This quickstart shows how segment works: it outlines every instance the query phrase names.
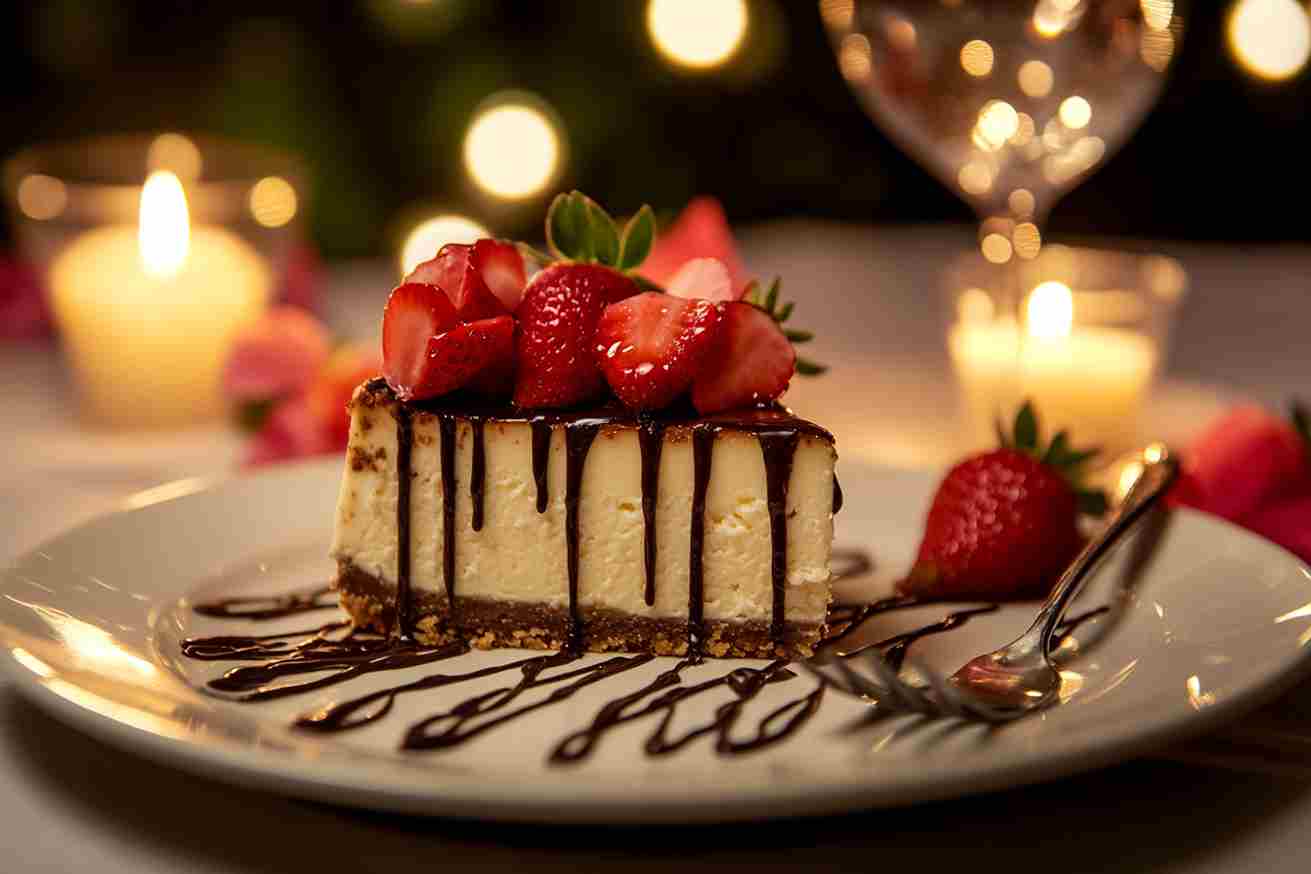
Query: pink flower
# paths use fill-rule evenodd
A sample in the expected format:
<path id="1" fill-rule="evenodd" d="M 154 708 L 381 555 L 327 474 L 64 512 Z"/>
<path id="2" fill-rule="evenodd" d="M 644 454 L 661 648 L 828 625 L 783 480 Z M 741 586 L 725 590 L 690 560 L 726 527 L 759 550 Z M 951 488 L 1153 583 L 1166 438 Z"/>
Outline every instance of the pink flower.
<path id="1" fill-rule="evenodd" d="M 642 274 L 658 284 L 665 285 L 671 283 L 675 275 L 687 262 L 701 258 L 713 258 L 721 261 L 729 274 L 731 289 L 741 289 L 745 283 L 745 274 L 736 243 L 720 203 L 712 197 L 700 196 L 689 202 L 678 219 L 657 238 L 650 254 L 639 269 Z"/>
<path id="2" fill-rule="evenodd" d="M 47 338 L 51 334 L 52 320 L 44 288 L 36 271 L 23 262 L 9 257 L 0 257 L 0 339 L 22 340 Z"/>
<path id="3" fill-rule="evenodd" d="M 276 306 L 268 311 L 261 319 L 243 328 L 234 340 L 223 374 L 223 389 L 228 398 L 235 402 L 263 401 L 289 396 L 303 391 L 308 387 L 329 357 L 331 340 L 327 330 L 317 319 L 302 309 L 290 306 Z"/>
<path id="4" fill-rule="evenodd" d="M 302 242 L 291 248 L 287 255 L 277 298 L 279 302 L 304 309 L 312 313 L 320 312 L 322 277 L 323 269 L 316 249 L 312 243 Z"/>
<path id="5" fill-rule="evenodd" d="M 345 409 L 356 388 L 363 382 L 379 375 L 382 370 L 382 360 L 377 350 L 357 344 L 349 344 L 337 350 L 321 370 L 307 392 L 308 401 L 313 412 L 334 448 L 340 450 L 346 447 L 349 434 L 350 417 Z"/>
<path id="6" fill-rule="evenodd" d="M 245 461 L 246 466 L 260 466 L 269 463 L 336 451 L 338 447 L 334 445 L 328 431 L 314 411 L 306 396 L 302 395 L 278 403 L 247 446 Z"/>

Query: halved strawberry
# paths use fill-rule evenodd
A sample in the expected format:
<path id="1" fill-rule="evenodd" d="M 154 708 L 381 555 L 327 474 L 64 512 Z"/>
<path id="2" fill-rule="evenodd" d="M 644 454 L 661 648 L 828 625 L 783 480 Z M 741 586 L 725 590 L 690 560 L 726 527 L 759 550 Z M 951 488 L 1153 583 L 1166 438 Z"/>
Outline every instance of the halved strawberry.
<path id="1" fill-rule="evenodd" d="M 516 314 L 521 325 L 517 344 L 518 358 L 514 402 L 521 407 L 568 407 L 593 398 L 603 391 L 604 383 L 594 357 L 596 326 L 605 307 L 638 293 L 638 288 L 632 279 L 611 268 L 595 264 L 561 262 L 550 266 L 538 273 L 528 285 Z"/>
<path id="2" fill-rule="evenodd" d="M 524 295 L 526 281 L 523 257 L 513 243 L 484 237 L 474 244 L 469 256 L 470 267 L 480 276 L 484 284 L 508 311 L 513 313 Z"/>
<path id="3" fill-rule="evenodd" d="M 445 244 L 435 257 L 415 267 L 406 278 L 405 282 L 419 282 L 436 285 L 446 292 L 461 321 L 474 321 L 511 312 L 489 288 L 477 266 L 481 260 L 492 260 L 486 252 L 483 259 L 473 256 L 475 245 L 459 244 Z M 497 276 L 498 282 L 503 282 L 503 266 Z M 494 247 L 498 242 L 489 240 Z"/>
<path id="4" fill-rule="evenodd" d="M 688 300 L 657 292 L 646 292 L 611 305 L 605 309 L 597 326 L 595 343 L 596 361 L 615 395 L 628 407 L 639 410 L 657 409 L 668 405 L 688 388 L 714 342 L 720 318 L 719 309 L 708 300 Z"/>
<path id="5" fill-rule="evenodd" d="M 721 304 L 723 315 L 713 346 L 692 383 L 692 401 L 699 413 L 706 414 L 759 405 L 775 400 L 784 393 L 795 370 L 796 356 L 791 343 L 773 318 L 754 305 L 737 301 Z"/>
<path id="6" fill-rule="evenodd" d="M 423 382 L 427 371 L 428 341 L 455 326 L 459 320 L 455 308 L 444 291 L 436 285 L 419 282 L 407 282 L 393 290 L 385 307 L 383 321 L 383 344 L 384 374 L 389 384 L 403 401 L 416 397 L 416 390 Z"/>
<path id="7" fill-rule="evenodd" d="M 493 318 L 460 324 L 429 339 L 419 379 L 413 390 L 413 398 L 420 399 L 440 396 L 472 384 L 481 378 L 493 374 L 514 356 L 514 319 L 507 314 Z"/>
<path id="8" fill-rule="evenodd" d="M 745 285 L 734 290 L 730 272 L 723 262 L 716 258 L 694 258 L 682 265 L 669 281 L 666 288 L 668 294 L 683 298 L 708 300 L 715 302 L 725 302 L 741 299 L 746 289 Z"/>

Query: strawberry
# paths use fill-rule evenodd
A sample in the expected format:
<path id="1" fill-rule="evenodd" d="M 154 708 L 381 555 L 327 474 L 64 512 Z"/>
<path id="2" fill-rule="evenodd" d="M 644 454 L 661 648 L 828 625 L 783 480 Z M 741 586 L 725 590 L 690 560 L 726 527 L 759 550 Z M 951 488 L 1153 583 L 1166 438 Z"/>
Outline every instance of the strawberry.
<path id="1" fill-rule="evenodd" d="M 724 302 L 741 299 L 746 287 L 734 291 L 730 274 L 723 262 L 715 258 L 696 258 L 687 262 L 670 278 L 666 290 L 670 295 L 691 299 L 701 299 L 717 302 Z"/>
<path id="2" fill-rule="evenodd" d="M 475 242 L 469 254 L 469 263 L 472 271 L 480 277 L 484 285 L 500 302 L 506 312 L 513 312 L 521 301 L 526 285 L 524 261 L 517 247 L 511 242 L 484 238 Z"/>
<path id="3" fill-rule="evenodd" d="M 603 390 L 604 383 L 593 354 L 597 324 L 605 308 L 639 292 L 632 279 L 609 267 L 599 265 L 566 262 L 552 265 L 539 272 L 528 285 L 517 312 L 521 328 L 517 344 L 519 370 L 515 381 L 514 402 L 521 407 L 567 407 L 592 399 Z"/>
<path id="4" fill-rule="evenodd" d="M 494 318 L 459 324 L 428 339 L 420 377 L 412 390 L 414 399 L 436 397 L 485 379 L 484 386 L 494 386 L 505 361 L 513 360 L 515 327 L 513 318 L 507 314 Z"/>
<path id="5" fill-rule="evenodd" d="M 378 375 L 381 370 L 375 349 L 353 343 L 342 346 L 335 350 L 306 392 L 309 407 L 321 424 L 334 446 L 343 450 L 346 446 L 349 433 L 350 417 L 346 408 L 356 388 L 363 382 Z"/>
<path id="6" fill-rule="evenodd" d="M 473 321 L 513 312 L 522 296 L 525 283 L 524 261 L 515 244 L 484 237 L 473 244 L 446 244 L 434 258 L 420 264 L 405 278 L 405 282 L 420 282 L 439 286 L 446 292 L 462 321 Z"/>
<path id="7" fill-rule="evenodd" d="M 708 300 L 688 300 L 657 292 L 646 292 L 606 307 L 597 326 L 595 342 L 596 361 L 613 392 L 628 407 L 638 410 L 658 409 L 668 405 L 687 390 L 707 353 L 712 347 L 720 317 L 718 308 Z"/>
<path id="8" fill-rule="evenodd" d="M 744 283 L 744 272 L 733 235 L 720 202 L 711 197 L 701 196 L 690 201 L 675 221 L 660 235 L 643 266 L 643 274 L 655 282 L 672 285 L 674 275 L 692 259 L 709 257 L 719 260 L 726 267 L 732 288 L 741 288 Z"/>
<path id="9" fill-rule="evenodd" d="M 1003 435 L 1003 447 L 967 458 L 950 470 L 933 496 L 917 558 L 907 578 L 898 585 L 900 593 L 934 599 L 998 599 L 1041 595 L 1047 591 L 1080 548 L 1082 541 L 1077 522 L 1081 507 L 1090 512 L 1104 512 L 1105 498 L 1099 493 L 1080 491 L 1074 478 L 1093 453 L 1069 450 L 1065 432 L 1059 432 L 1046 449 L 1039 447 L 1037 421 L 1031 405 L 1025 403 L 1017 417 L 1013 437 Z"/>
<path id="10" fill-rule="evenodd" d="M 1188 490 L 1186 494 L 1176 488 L 1175 500 L 1231 520 L 1239 520 L 1272 501 L 1304 491 L 1311 493 L 1311 463 L 1308 459 L 1308 443 L 1299 433 L 1298 412 L 1291 423 L 1256 405 L 1245 405 L 1233 409 L 1210 426 L 1187 451 L 1184 482 Z"/>
<path id="11" fill-rule="evenodd" d="M 784 332 L 770 315 L 753 304 L 737 301 L 723 304 L 723 317 L 714 344 L 692 384 L 692 402 L 700 414 L 708 414 L 767 403 L 776 399 L 784 393 L 796 368 L 796 353 Z"/>
<path id="12" fill-rule="evenodd" d="M 1295 553 L 1305 561 L 1311 562 L 1311 495 L 1277 501 L 1242 518 L 1240 524 Z"/>
<path id="13" fill-rule="evenodd" d="M 382 338 L 385 378 L 402 401 L 416 397 L 415 388 L 423 381 L 427 366 L 427 345 L 429 339 L 454 327 L 459 322 L 454 306 L 442 289 L 435 285 L 408 281 L 392 291 L 384 310 Z"/>

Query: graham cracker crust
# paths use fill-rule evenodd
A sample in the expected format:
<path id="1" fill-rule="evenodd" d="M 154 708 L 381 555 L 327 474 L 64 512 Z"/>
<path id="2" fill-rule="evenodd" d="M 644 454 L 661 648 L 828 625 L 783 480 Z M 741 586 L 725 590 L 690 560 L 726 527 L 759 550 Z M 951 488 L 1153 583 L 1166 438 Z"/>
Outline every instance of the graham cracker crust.
<path id="1" fill-rule="evenodd" d="M 427 592 L 414 592 L 415 635 L 421 643 L 436 645 L 462 639 L 477 649 L 510 648 L 561 650 L 569 637 L 568 609 L 539 604 L 456 597 L 459 628 L 452 626 L 449 606 L 444 595 Z M 672 656 L 687 655 L 687 624 L 684 620 L 642 617 L 613 610 L 582 608 L 584 649 L 595 652 L 617 651 Z M 769 622 L 706 620 L 705 655 L 722 658 L 809 658 L 824 629 L 821 624 L 787 623 L 782 643 L 771 641 Z M 341 560 L 334 587 L 340 594 L 341 604 L 356 625 L 388 634 L 395 620 L 395 587 L 357 568 L 348 560 Z"/>

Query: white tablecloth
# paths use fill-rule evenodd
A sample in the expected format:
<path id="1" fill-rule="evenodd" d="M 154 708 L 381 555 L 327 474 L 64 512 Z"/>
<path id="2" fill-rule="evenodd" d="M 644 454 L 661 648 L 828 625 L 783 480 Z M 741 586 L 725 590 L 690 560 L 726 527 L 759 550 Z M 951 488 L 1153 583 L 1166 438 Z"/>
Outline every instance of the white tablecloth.
<path id="1" fill-rule="evenodd" d="M 1048 786 L 903 810 L 770 825 L 664 831 L 519 827 L 417 820 L 338 810 L 266 796 L 187 776 L 105 747 L 43 716 L 0 680 L 0 870 L 10 874 L 80 870 L 108 874 L 156 872 L 278 872 L 338 868 L 348 859 L 360 872 L 422 867 L 661 870 L 728 864 L 804 866 L 817 871 L 922 866 L 992 869 L 1022 849 L 1038 853 L 1032 864 L 1072 871 L 1303 872 L 1311 856 L 1311 781 L 1263 746 L 1238 758 L 1246 771 L 1199 764 L 1237 750 L 1231 741 L 1177 752 L 1189 762 L 1142 761 Z M 799 299 L 798 322 L 816 331 L 815 357 L 836 365 L 829 378 L 797 387 L 790 402 L 838 431 L 845 456 L 900 465 L 936 465 L 952 457 L 951 386 L 942 343 L 939 270 L 971 237 L 967 229 L 892 229 L 790 222 L 749 229 L 744 236 L 747 260 L 758 273 L 785 275 L 788 294 Z M 222 426 L 148 437 L 99 434 L 77 425 L 60 365 L 49 347 L 0 346 L 0 382 L 9 412 L 0 418 L 0 444 L 8 448 L 0 477 L 0 564 L 83 518 L 111 509 L 124 495 L 169 479 L 223 474 L 235 465 L 240 443 Z M 1298 391 L 1311 398 L 1311 358 L 1304 339 L 1311 316 L 1311 249 L 1164 245 L 1190 272 L 1192 289 L 1178 321 L 1169 380 L 1153 404 L 1152 428 L 1171 440 L 1191 432 L 1228 397 L 1249 396 L 1277 404 Z M 329 320 L 346 334 L 371 336 L 392 277 L 381 261 L 337 268 L 328 301 Z M 1311 761 L 1311 743 L 1293 731 L 1282 741 Z"/>

